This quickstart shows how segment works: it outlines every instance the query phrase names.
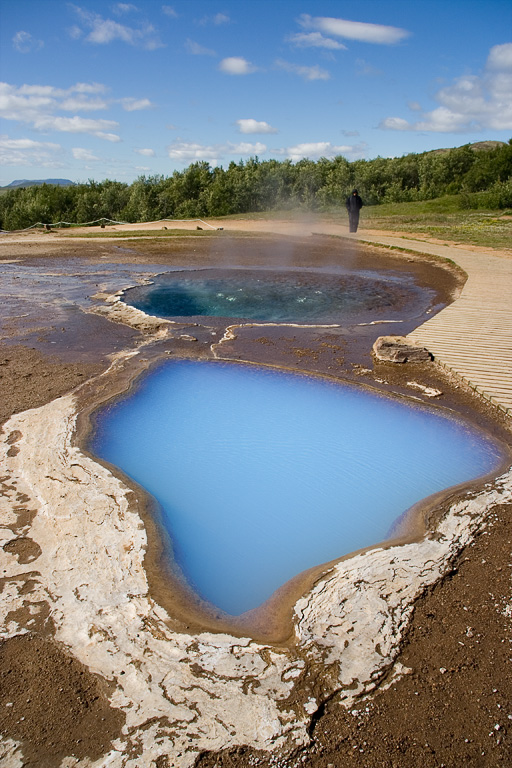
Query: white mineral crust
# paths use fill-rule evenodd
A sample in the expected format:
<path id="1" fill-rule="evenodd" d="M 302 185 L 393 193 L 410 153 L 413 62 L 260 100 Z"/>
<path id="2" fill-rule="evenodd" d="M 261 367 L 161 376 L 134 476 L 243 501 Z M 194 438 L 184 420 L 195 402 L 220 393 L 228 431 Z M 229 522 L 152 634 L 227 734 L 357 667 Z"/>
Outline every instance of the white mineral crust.
<path id="1" fill-rule="evenodd" d="M 226 634 L 186 634 L 170 631 L 166 612 L 150 596 L 143 562 L 147 538 L 141 518 L 130 501 L 134 495 L 123 482 L 73 444 L 77 405 L 72 393 L 42 407 L 12 416 L 0 435 L 1 487 L 0 504 L 0 546 L 23 535 L 35 541 L 42 551 L 31 563 L 20 563 L 16 555 L 0 548 L 1 566 L 7 583 L 0 603 L 1 637 L 6 639 L 31 629 L 6 618 L 21 607 L 49 603 L 58 641 L 91 670 L 116 684 L 110 704 L 123 710 L 127 720 L 122 735 L 108 755 L 93 764 L 87 760 L 73 765 L 118 768 L 134 768 L 140 764 L 129 749 L 143 750 L 146 766 L 161 755 L 168 755 L 173 766 L 190 767 L 200 751 L 245 744 L 269 751 L 308 741 L 307 726 L 322 697 L 307 681 L 308 668 L 315 664 L 313 678 L 318 678 L 318 663 L 325 671 L 324 694 L 340 689 L 348 703 L 361 692 L 372 688 L 381 673 L 393 663 L 415 597 L 446 570 L 449 560 L 483 523 L 489 506 L 511 499 L 511 471 L 479 493 L 455 504 L 432 536 L 417 543 L 373 550 L 338 563 L 295 606 L 297 645 L 288 651 Z M 2 765 L 9 768 L 20 765 L 16 744 L 4 746 Z M 16 523 L 20 501 L 36 514 L 21 532 Z M 23 595 L 16 576 L 29 572 L 36 583 L 34 591 Z"/>
<path id="2" fill-rule="evenodd" d="M 92 298 L 102 300 L 104 303 L 93 306 L 87 311 L 106 317 L 111 321 L 121 323 L 146 333 L 154 333 L 156 338 L 167 335 L 167 331 L 174 323 L 167 319 L 149 315 L 142 311 L 125 303 L 121 299 L 122 289 L 115 294 L 110 294 L 98 293 Z"/>

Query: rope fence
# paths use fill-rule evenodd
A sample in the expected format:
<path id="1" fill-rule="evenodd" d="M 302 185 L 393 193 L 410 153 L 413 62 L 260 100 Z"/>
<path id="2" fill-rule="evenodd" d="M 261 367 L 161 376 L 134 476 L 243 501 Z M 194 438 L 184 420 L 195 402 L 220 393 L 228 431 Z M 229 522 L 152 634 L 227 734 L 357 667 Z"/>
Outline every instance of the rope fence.
<path id="1" fill-rule="evenodd" d="M 156 224 L 165 222 L 174 223 L 191 223 L 198 222 L 213 230 L 223 229 L 216 227 L 200 219 L 172 219 L 168 218 L 147 222 L 130 222 L 118 221 L 105 218 L 87 222 L 76 223 L 61 221 L 53 223 L 37 222 L 26 228 L 18 230 L 0 230 L 0 234 L 22 233 L 41 227 L 51 231 L 52 228 L 67 227 L 85 227 L 97 225 L 103 226 L 110 225 L 148 224 Z"/>

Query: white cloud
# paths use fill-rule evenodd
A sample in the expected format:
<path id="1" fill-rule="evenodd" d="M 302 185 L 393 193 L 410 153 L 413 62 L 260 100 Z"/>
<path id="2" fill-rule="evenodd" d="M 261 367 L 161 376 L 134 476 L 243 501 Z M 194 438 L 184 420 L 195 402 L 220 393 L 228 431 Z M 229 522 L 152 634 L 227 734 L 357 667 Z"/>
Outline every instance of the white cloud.
<path id="1" fill-rule="evenodd" d="M 51 130 L 68 133 L 85 133 L 114 142 L 120 141 L 119 136 L 115 134 L 106 132 L 118 127 L 118 122 L 107 120 L 94 120 L 77 116 L 69 118 L 51 115 L 44 115 L 37 118 L 34 122 L 34 127 L 39 130 L 47 131 Z"/>
<path id="2" fill-rule="evenodd" d="M 45 167 L 62 167 L 62 162 L 57 159 L 56 155 L 60 155 L 62 151 L 61 145 L 55 143 L 34 141 L 30 139 L 11 139 L 6 135 L 0 135 L 0 165 L 37 165 Z"/>
<path id="3" fill-rule="evenodd" d="M 48 97 L 52 96 L 59 97 L 65 95 L 65 90 L 57 89 L 52 86 L 31 85 L 25 84 L 19 87 L 19 93 L 23 95 L 39 97 Z"/>
<path id="4" fill-rule="evenodd" d="M 52 96 L 51 91 L 49 94 L 38 92 L 31 93 L 26 91 L 27 86 L 17 88 L 6 83 L 0 83 L 0 117 L 7 119 L 16 120 L 20 122 L 33 122 L 41 114 L 54 108 L 57 102 Z"/>
<path id="5" fill-rule="evenodd" d="M 356 74 L 362 76 L 378 76 L 382 75 L 382 71 L 374 67 L 366 61 L 364 59 L 358 58 L 355 63 L 356 65 Z"/>
<path id="6" fill-rule="evenodd" d="M 117 143 L 121 141 L 120 137 L 116 134 L 104 132 L 99 130 L 92 132 L 91 136 L 93 135 L 104 140 L 109 141 L 113 143 Z"/>
<path id="7" fill-rule="evenodd" d="M 59 108 L 66 111 L 76 112 L 85 111 L 95 111 L 107 109 L 107 103 L 102 99 L 89 99 L 83 96 L 78 97 L 71 97 L 61 102 L 61 103 Z"/>
<path id="8" fill-rule="evenodd" d="M 276 134 L 278 131 L 265 121 L 258 121 L 249 117 L 248 119 L 240 119 L 236 121 L 240 133 L 245 134 Z"/>
<path id="9" fill-rule="evenodd" d="M 212 20 L 214 25 L 220 25 L 230 23 L 230 20 L 231 21 L 229 16 L 223 13 L 218 13 L 214 15 Z"/>
<path id="10" fill-rule="evenodd" d="M 3 148 L 26 150 L 27 149 L 38 149 L 42 148 L 56 150 L 60 149 L 61 145 L 47 142 L 40 142 L 29 139 L 11 139 L 6 135 L 1 135 L 0 140 Z"/>
<path id="11" fill-rule="evenodd" d="M 24 108 L 28 107 L 41 108 L 45 106 L 57 108 L 66 111 L 92 111 L 107 108 L 107 103 L 104 99 L 100 99 L 98 95 L 106 92 L 105 86 L 97 83 L 78 83 L 66 90 L 56 88 L 52 86 L 32 85 L 25 84 L 16 89 L 4 83 L 0 85 L 0 92 L 5 100 L 10 98 L 11 103 Z"/>
<path id="12" fill-rule="evenodd" d="M 208 25 L 212 25 L 218 26 L 230 23 L 231 21 L 230 17 L 223 13 L 218 13 L 212 16 L 204 16 L 198 23 L 203 26 Z"/>
<path id="13" fill-rule="evenodd" d="M 114 5 L 112 9 L 115 14 L 120 15 L 127 14 L 125 13 L 139 12 L 139 8 L 133 4 L 127 3 L 123 3 L 119 2 Z"/>
<path id="14" fill-rule="evenodd" d="M 330 75 L 328 71 L 323 69 L 316 65 L 310 67 L 297 65 L 281 60 L 276 60 L 276 66 L 288 72 L 299 76 L 308 81 L 321 80 L 326 80 L 330 79 Z"/>
<path id="15" fill-rule="evenodd" d="M 14 120 L 27 123 L 33 122 L 37 118 L 39 114 L 53 107 L 54 107 L 54 99 L 42 96 L 26 97 L 20 93 L 17 89 L 4 83 L 0 83 L 0 117 L 6 119 Z"/>
<path id="16" fill-rule="evenodd" d="M 168 147 L 168 154 L 170 159 L 184 165 L 188 165 L 194 162 L 206 161 L 213 165 L 218 165 L 227 159 L 240 159 L 240 157 L 259 156 L 268 153 L 268 148 L 265 144 L 244 142 L 238 143 L 227 142 L 222 144 L 204 145 L 192 142 L 188 142 L 178 139 Z M 364 158 L 367 152 L 367 144 L 363 142 L 356 145 L 334 145 L 326 141 L 318 142 L 303 143 L 285 148 L 278 148 L 271 150 L 275 155 L 289 158 L 293 162 L 297 162 L 303 159 L 317 160 L 322 157 L 331 158 L 342 155 L 352 160 Z"/>
<path id="17" fill-rule="evenodd" d="M 219 69 L 223 72 L 230 75 L 246 75 L 257 71 L 257 68 L 255 67 L 243 57 L 229 57 L 222 60 L 219 65 Z"/>
<path id="18" fill-rule="evenodd" d="M 104 85 L 97 83 L 78 83 L 65 90 L 50 86 L 25 84 L 19 87 L 13 86 L 6 83 L 0 83 L 0 118 L 11 120 L 30 125 L 37 130 L 46 132 L 53 131 L 71 133 L 85 133 L 112 142 L 117 142 L 121 140 L 116 132 L 119 128 L 119 123 L 113 120 L 84 118 L 76 114 L 70 117 L 60 116 L 58 112 L 85 112 L 106 110 L 110 103 L 120 103 L 128 113 L 153 107 L 150 99 L 129 97 L 108 101 L 101 96 L 108 91 Z"/>
<path id="19" fill-rule="evenodd" d="M 83 33 L 82 29 L 76 25 L 71 26 L 73 27 L 68 28 L 68 33 L 71 38 L 71 39 L 76 40 L 80 39 L 82 37 Z"/>
<path id="20" fill-rule="evenodd" d="M 355 148 L 347 145 L 337 146 L 333 145 L 329 142 L 312 142 L 310 143 L 303 143 L 280 150 L 280 153 L 285 155 L 294 162 L 304 159 L 317 160 L 322 157 L 331 158 L 343 154 L 353 154 Z"/>
<path id="21" fill-rule="evenodd" d="M 380 123 L 379 127 L 386 130 L 399 130 L 404 131 L 411 130 L 411 126 L 409 122 L 403 118 L 397 117 L 390 117 L 385 119 Z"/>
<path id="22" fill-rule="evenodd" d="M 435 110 L 420 113 L 422 118 L 412 123 L 401 117 L 389 117 L 383 120 L 379 127 L 386 130 L 400 130 L 432 132 L 461 133 L 488 130 L 512 130 L 512 43 L 495 46 L 490 50 L 485 71 L 480 75 L 465 75 L 454 80 L 452 84 L 440 89 L 435 98 L 439 105 Z M 414 102 L 410 107 L 414 111 L 420 111 Z"/>
<path id="23" fill-rule="evenodd" d="M 184 142 L 177 140 L 168 148 L 168 154 L 171 160 L 176 160 L 184 163 L 205 160 L 213 164 L 217 164 L 220 151 L 218 147 L 201 145 L 197 143 L 189 142 Z"/>
<path id="24" fill-rule="evenodd" d="M 103 84 L 97 83 L 77 83 L 68 90 L 71 92 L 95 94 L 100 93 L 105 93 L 108 89 Z"/>
<path id="25" fill-rule="evenodd" d="M 190 39 L 187 39 L 185 45 L 186 48 L 190 54 L 194 55 L 198 55 L 217 56 L 216 52 L 213 50 L 205 47 L 195 42 Z"/>
<path id="26" fill-rule="evenodd" d="M 107 44 L 114 40 L 118 39 L 133 45 L 135 41 L 134 38 L 134 31 L 116 22 L 110 20 L 96 19 L 92 25 L 92 30 L 87 38 L 88 41 L 98 44 Z"/>
<path id="27" fill-rule="evenodd" d="M 308 29 L 314 29 L 327 34 L 357 41 L 378 44 L 395 44 L 408 37 L 411 34 L 406 30 L 397 27 L 350 21 L 338 18 L 326 17 L 313 17 L 307 14 L 302 14 L 299 20 L 300 25 Z"/>
<path id="28" fill-rule="evenodd" d="M 34 39 L 30 33 L 22 30 L 15 34 L 12 40 L 13 46 L 19 53 L 28 53 L 39 50 L 45 44 L 40 40 Z"/>
<path id="29" fill-rule="evenodd" d="M 445 107 L 439 107 L 429 113 L 425 114 L 424 119 L 417 122 L 413 129 L 419 131 L 433 132 L 454 133 L 463 132 L 471 127 L 471 123 L 466 116 L 460 113 L 453 112 L 452 110 Z M 478 130 L 480 126 L 473 125 L 473 128 Z"/>
<path id="30" fill-rule="evenodd" d="M 178 18 L 178 14 L 172 6 L 164 5 L 162 7 L 162 12 L 166 15 L 172 18 Z"/>
<path id="31" fill-rule="evenodd" d="M 177 140 L 168 147 L 168 154 L 171 160 L 175 160 L 182 163 L 188 163 L 200 161 L 206 161 L 213 165 L 219 164 L 224 157 L 233 155 L 238 157 L 242 155 L 249 156 L 266 153 L 267 149 L 266 145 L 258 142 L 253 144 L 244 142 L 237 144 L 227 142 L 223 144 L 207 145 L 202 145 L 198 143 Z"/>
<path id="32" fill-rule="evenodd" d="M 512 43 L 507 43 L 505 44 L 497 45 L 491 48 L 488 59 L 487 64 L 488 69 L 504 71 L 512 70 Z"/>
<path id="33" fill-rule="evenodd" d="M 147 148 L 141 148 L 139 149 L 135 149 L 134 152 L 140 155 L 147 157 L 155 157 L 155 153 L 154 150 Z"/>
<path id="34" fill-rule="evenodd" d="M 343 44 L 330 38 L 326 38 L 319 32 L 312 32 L 310 33 L 298 33 L 288 36 L 287 41 L 298 47 L 318 47 L 333 50 L 347 50 L 347 47 Z"/>
<path id="35" fill-rule="evenodd" d="M 119 40 L 133 46 L 141 47 L 147 50 L 153 50 L 163 46 L 154 27 L 146 22 L 142 23 L 136 28 L 121 24 L 111 19 L 105 19 L 100 15 L 77 6 L 71 5 L 72 9 L 76 12 L 85 28 L 90 30 L 85 39 L 88 42 L 100 45 L 107 44 Z M 77 38 L 77 31 L 81 27 L 74 26 L 71 35 Z"/>
<path id="36" fill-rule="evenodd" d="M 87 133 L 109 141 L 120 141 L 119 136 L 111 132 L 120 126 L 117 122 L 110 120 L 94 120 L 80 117 L 76 115 L 72 117 L 64 117 L 54 114 L 60 110 L 66 110 L 69 106 L 69 99 L 76 93 L 82 93 L 82 100 L 77 100 L 83 105 L 92 103 L 84 100 L 87 93 L 98 93 L 102 87 L 98 84 L 89 85 L 80 83 L 67 90 L 57 89 L 51 86 L 29 85 L 23 85 L 19 88 L 5 83 L 0 83 L 0 117 L 31 125 L 34 129 L 45 132 L 52 131 L 72 133 Z"/>
<path id="37" fill-rule="evenodd" d="M 122 105 L 124 110 L 130 112 L 134 111 L 138 111 L 151 108 L 153 106 L 150 100 L 146 98 L 141 99 L 137 99 L 130 97 L 121 100 Z"/>
<path id="38" fill-rule="evenodd" d="M 243 142 L 235 144 L 229 142 L 225 145 L 226 153 L 233 155 L 247 155 L 251 156 L 257 154 L 264 154 L 267 150 L 267 146 L 259 142 L 253 143 Z"/>
<path id="39" fill-rule="evenodd" d="M 94 155 L 91 151 L 84 148 L 72 148 L 72 154 L 74 159 L 87 162 L 93 162 L 98 161 L 101 159 Z"/>

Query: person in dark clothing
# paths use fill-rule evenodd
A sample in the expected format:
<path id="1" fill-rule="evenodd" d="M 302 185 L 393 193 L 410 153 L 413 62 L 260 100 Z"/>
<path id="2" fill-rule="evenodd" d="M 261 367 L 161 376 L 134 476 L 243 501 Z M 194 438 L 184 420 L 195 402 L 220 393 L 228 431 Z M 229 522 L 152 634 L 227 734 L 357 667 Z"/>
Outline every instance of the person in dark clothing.
<path id="1" fill-rule="evenodd" d="M 349 232 L 357 232 L 359 220 L 359 213 L 363 203 L 361 198 L 358 193 L 357 189 L 354 189 L 351 195 L 346 198 L 346 206 L 349 218 Z"/>

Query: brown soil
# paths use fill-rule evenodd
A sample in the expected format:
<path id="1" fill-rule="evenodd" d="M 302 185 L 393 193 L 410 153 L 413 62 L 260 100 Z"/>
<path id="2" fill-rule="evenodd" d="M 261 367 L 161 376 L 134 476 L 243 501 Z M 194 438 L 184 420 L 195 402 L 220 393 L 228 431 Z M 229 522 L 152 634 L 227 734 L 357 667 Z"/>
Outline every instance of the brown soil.
<path id="1" fill-rule="evenodd" d="M 0 733 L 23 743 L 24 766 L 38 768 L 54 768 L 65 756 L 100 758 L 106 751 L 124 723 L 124 715 L 118 710 L 113 710 L 108 703 L 108 685 L 104 680 L 91 674 L 86 667 L 70 656 L 55 641 L 33 634 L 14 637 L 0 644 Z"/>
<path id="2" fill-rule="evenodd" d="M 385 681 L 373 695 L 361 700 L 347 713 L 335 696 L 322 707 L 312 724 L 310 745 L 294 754 L 283 755 L 256 753 L 244 748 L 199 756 L 196 768 L 298 767 L 323 768 L 442 768 L 493 768 L 512 764 L 512 543 L 511 538 L 512 508 L 510 504 L 495 507 L 490 514 L 488 528 L 461 553 L 448 576 L 419 599 L 398 660 L 410 671 L 397 681 Z M 41 768 L 57 768 L 65 755 L 96 760 L 107 752 L 113 739 L 120 735 L 125 716 L 108 704 L 108 682 L 97 677 L 55 641 L 49 605 L 41 605 L 34 622 L 34 611 L 26 609 L 26 632 L 0 644 L 0 733 L 22 743 L 24 764 Z M 47 355 L 12 338 L 0 343 L 0 426 L 9 415 L 50 401 L 105 368 L 108 345 L 94 363 L 77 353 L 69 358 Z M 239 344 L 243 353 L 252 346 L 262 356 L 265 350 L 279 345 L 299 366 L 316 370 L 340 363 L 346 352 L 345 343 L 327 336 L 297 346 L 286 337 L 257 332 Z M 54 256 L 98 258 L 98 246 L 87 243 L 61 247 L 49 243 L 44 247 L 12 244 L 7 258 L 18 258 Z M 22 534 L 9 546 L 27 568 L 23 575 L 28 606 L 38 554 L 31 540 Z M 507 440 L 506 423 L 493 420 L 493 413 L 482 405 L 475 419 L 484 426 L 494 425 L 496 434 Z M 445 380 L 448 404 L 466 413 L 474 404 L 469 393 L 449 391 Z M 378 371 L 390 387 L 399 390 L 405 375 L 386 365 Z M 164 261 L 165 244 L 157 244 L 151 254 L 151 261 Z M 104 247 L 110 261 L 128 259 L 111 245 Z M 420 380 L 425 384 L 439 384 L 439 377 L 432 372 Z M 138 250 L 137 259 L 150 260 Z M 360 375 L 354 366 L 353 378 Z"/>
<path id="3" fill-rule="evenodd" d="M 64 363 L 57 359 L 46 358 L 38 351 L 19 345 L 8 346 L 0 345 L 0 425 L 12 414 L 32 408 L 38 407 L 70 391 L 89 377 L 101 371 L 103 366 L 95 364 Z"/>

